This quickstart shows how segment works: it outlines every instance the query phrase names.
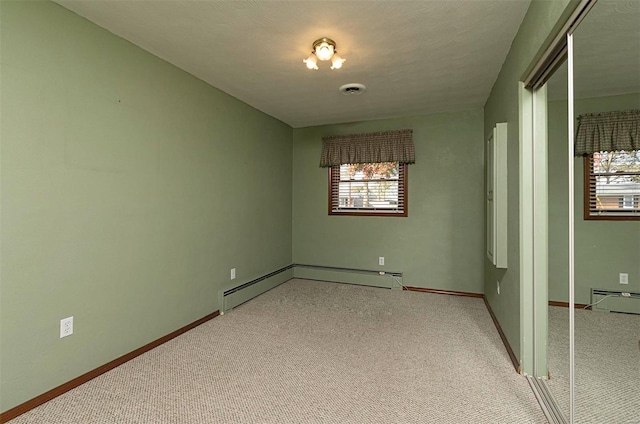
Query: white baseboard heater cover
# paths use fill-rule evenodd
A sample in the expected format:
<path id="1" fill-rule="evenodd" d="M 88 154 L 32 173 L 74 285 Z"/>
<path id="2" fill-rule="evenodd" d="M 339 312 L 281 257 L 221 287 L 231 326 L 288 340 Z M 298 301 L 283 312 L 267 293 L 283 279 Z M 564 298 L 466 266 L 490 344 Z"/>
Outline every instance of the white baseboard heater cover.
<path id="1" fill-rule="evenodd" d="M 592 311 L 611 312 L 633 314 L 640 314 L 640 293 L 621 290 L 593 289 L 592 287 L 591 292 L 591 297 Z"/>
<path id="2" fill-rule="evenodd" d="M 275 271 L 235 287 L 221 290 L 219 296 L 219 302 L 221 311 L 226 312 L 271 289 L 283 283 L 293 277 L 292 272 L 293 265 L 289 265 Z"/>
<path id="3" fill-rule="evenodd" d="M 234 287 L 227 287 L 219 291 L 219 304 L 222 312 L 226 312 L 271 289 L 293 278 L 300 278 L 315 279 L 307 275 L 298 275 L 294 274 L 295 269 L 301 270 L 305 269 L 325 273 L 321 276 L 323 281 L 333 281 L 342 283 L 359 284 L 398 289 L 402 288 L 402 272 L 357 269 L 305 264 L 291 264 L 275 271 Z M 350 278 L 339 278 L 339 274 L 350 275 Z"/>

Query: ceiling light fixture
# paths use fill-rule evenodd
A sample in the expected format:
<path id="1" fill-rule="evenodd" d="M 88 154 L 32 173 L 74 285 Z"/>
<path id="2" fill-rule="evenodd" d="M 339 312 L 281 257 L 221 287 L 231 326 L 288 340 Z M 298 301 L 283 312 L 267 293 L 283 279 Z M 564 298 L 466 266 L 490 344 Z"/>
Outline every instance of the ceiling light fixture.
<path id="1" fill-rule="evenodd" d="M 316 70 L 319 69 L 317 65 L 318 60 L 323 61 L 331 60 L 332 64 L 331 69 L 340 69 L 345 61 L 346 60 L 338 55 L 335 42 L 328 38 L 324 37 L 313 42 L 313 49 L 309 57 L 303 60 L 308 69 Z"/>

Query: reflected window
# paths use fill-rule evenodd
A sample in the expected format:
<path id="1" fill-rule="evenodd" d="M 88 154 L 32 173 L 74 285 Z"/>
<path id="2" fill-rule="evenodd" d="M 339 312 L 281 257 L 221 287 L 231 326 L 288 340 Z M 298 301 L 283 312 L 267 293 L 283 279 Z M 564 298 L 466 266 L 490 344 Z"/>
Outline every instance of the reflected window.
<path id="1" fill-rule="evenodd" d="M 585 219 L 624 220 L 640 220 L 640 150 L 609 152 L 597 152 L 585 157 Z"/>

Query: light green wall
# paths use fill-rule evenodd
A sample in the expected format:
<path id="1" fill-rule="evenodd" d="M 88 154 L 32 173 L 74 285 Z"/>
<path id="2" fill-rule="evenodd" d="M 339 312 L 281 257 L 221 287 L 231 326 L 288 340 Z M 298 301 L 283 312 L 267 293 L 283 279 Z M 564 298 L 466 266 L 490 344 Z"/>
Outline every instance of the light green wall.
<path id="1" fill-rule="evenodd" d="M 575 158 L 575 302 L 590 304 L 590 288 L 610 289 L 640 292 L 640 221 L 587 221 L 583 219 L 583 158 Z M 567 140 L 566 101 L 550 102 L 548 110 L 549 122 L 549 231 L 549 300 L 568 302 L 568 213 Z M 591 113 L 640 108 L 640 94 L 625 95 L 575 100 L 574 105 L 576 116 L 586 113 Z M 619 272 L 629 273 L 629 285 L 619 285 Z"/>
<path id="2" fill-rule="evenodd" d="M 219 309 L 218 290 L 229 283 L 229 269 L 236 266 L 239 284 L 291 263 L 292 175 L 292 129 L 53 3 L 1 1 L 1 261 L 1 411 L 10 408 Z M 69 316 L 75 317 L 75 335 L 59 340 L 59 319 Z"/>
<path id="3" fill-rule="evenodd" d="M 483 167 L 482 110 L 472 110 L 463 112 L 311 127 L 294 130 L 294 175 L 293 254 L 295 263 L 404 272 L 404 285 L 482 293 L 483 259 Z M 408 217 L 359 217 L 329 216 L 327 212 L 328 184 L 327 169 L 318 167 L 323 136 L 378 131 L 403 128 L 413 128 L 417 164 L 408 166 Z M 386 265 L 382 268 L 378 264 L 378 256 L 384 256 Z"/>
<path id="4" fill-rule="evenodd" d="M 520 358 L 520 316 L 519 209 L 519 108 L 518 91 L 519 81 L 570 2 L 569 0 L 555 0 L 549 1 L 533 0 L 526 14 L 484 108 L 484 133 L 486 137 L 497 122 L 508 122 L 508 267 L 507 271 L 497 269 L 485 258 L 485 277 L 484 292 L 516 356 Z M 496 293 L 496 281 L 501 281 L 501 295 Z"/>

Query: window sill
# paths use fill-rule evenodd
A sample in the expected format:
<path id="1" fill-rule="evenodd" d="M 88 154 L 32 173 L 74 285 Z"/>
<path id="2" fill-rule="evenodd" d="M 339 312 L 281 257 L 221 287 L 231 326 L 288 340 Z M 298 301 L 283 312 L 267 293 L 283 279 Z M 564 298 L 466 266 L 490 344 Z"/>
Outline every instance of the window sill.
<path id="1" fill-rule="evenodd" d="M 335 211 L 331 210 L 333 211 L 329 211 L 329 215 L 338 216 L 367 216 L 390 217 L 407 217 L 408 215 L 407 211 L 401 212 L 402 211 L 387 212 L 371 210 L 347 211 Z"/>

